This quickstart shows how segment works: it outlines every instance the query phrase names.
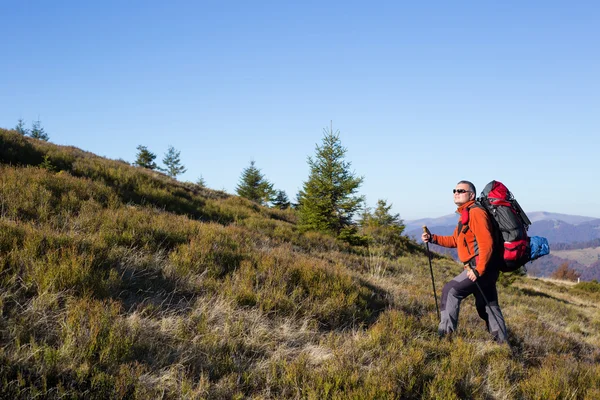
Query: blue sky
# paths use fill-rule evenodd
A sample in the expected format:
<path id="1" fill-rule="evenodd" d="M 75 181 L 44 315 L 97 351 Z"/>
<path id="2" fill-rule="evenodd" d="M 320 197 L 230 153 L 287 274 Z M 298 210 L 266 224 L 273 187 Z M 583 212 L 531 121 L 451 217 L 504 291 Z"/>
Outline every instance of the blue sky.
<path id="1" fill-rule="evenodd" d="M 161 160 L 170 144 L 181 151 L 181 158 L 188 171 L 178 179 L 192 181 L 202 176 L 209 187 L 234 193 L 243 169 L 254 160 L 267 179 L 293 199 L 308 176 L 307 156 L 313 156 L 332 120 L 356 174 L 365 177 L 360 191 L 371 207 L 384 198 L 404 220 L 441 216 L 454 212 L 451 190 L 460 179 L 471 179 L 480 191 L 492 178 L 506 183 L 526 211 L 543 211 L 600 217 L 596 137 L 600 129 L 600 7 L 597 2 L 510 1 L 495 4 L 491 2 L 225 1 L 53 1 L 9 1 L 0 3 L 0 47 L 4 59 L 0 65 L 0 127 L 13 128 L 20 117 L 28 124 L 39 118 L 53 143 L 73 146 L 114 159 L 134 160 L 138 144 L 146 145 Z"/>

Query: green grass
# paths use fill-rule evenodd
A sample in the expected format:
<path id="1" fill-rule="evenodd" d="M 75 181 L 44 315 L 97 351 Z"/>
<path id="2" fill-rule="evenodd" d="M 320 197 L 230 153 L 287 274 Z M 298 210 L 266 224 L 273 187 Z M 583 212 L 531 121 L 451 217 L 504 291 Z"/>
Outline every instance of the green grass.
<path id="1" fill-rule="evenodd" d="M 76 149 L 22 137 L 0 128 L 0 393 L 7 398 L 260 399 L 421 399 L 591 399 L 600 397 L 600 314 L 597 281 L 570 285 L 515 276 L 505 278 L 498 291 L 509 330 L 510 347 L 494 344 L 476 314 L 472 299 L 464 301 L 457 335 L 450 341 L 437 339 L 437 320 L 428 263 L 422 248 L 405 239 L 398 257 L 377 249 L 348 245 L 322 233 L 299 233 L 294 212 L 264 208 L 240 198 L 187 183 Z M 459 271 L 461 267 L 446 257 L 433 258 L 438 297 L 444 283 Z"/>

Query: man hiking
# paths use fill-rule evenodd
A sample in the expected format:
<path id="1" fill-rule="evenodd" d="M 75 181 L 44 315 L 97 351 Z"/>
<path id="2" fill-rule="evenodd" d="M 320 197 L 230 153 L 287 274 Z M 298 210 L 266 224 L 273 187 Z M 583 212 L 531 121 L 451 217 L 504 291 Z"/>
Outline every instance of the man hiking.
<path id="1" fill-rule="evenodd" d="M 495 340 L 502 343 L 507 341 L 506 327 L 504 319 L 498 303 L 496 284 L 499 274 L 499 264 L 502 260 L 498 253 L 494 252 L 493 227 L 488 214 L 483 208 L 475 206 L 476 192 L 475 186 L 470 181 L 459 181 L 453 191 L 455 205 L 460 216 L 458 225 L 451 236 L 443 236 L 432 234 L 427 230 L 422 234 L 422 241 L 450 248 L 457 248 L 459 260 L 464 264 L 464 270 L 444 286 L 441 299 L 441 319 L 438 330 L 441 337 L 452 333 L 457 329 L 460 304 L 462 300 L 471 294 L 475 295 L 475 303 L 478 314 L 486 323 L 487 329 L 493 336 Z"/>

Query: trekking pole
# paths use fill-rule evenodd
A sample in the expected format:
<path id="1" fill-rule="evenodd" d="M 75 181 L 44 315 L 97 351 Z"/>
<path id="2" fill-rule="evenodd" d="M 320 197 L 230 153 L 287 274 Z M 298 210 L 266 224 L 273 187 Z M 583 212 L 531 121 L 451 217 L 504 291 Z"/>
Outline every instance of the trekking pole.
<path id="1" fill-rule="evenodd" d="M 486 297 L 477 280 L 473 281 L 479 290 L 485 302 L 486 306 L 490 311 L 490 312 L 493 316 L 497 324 L 499 329 L 503 329 L 500 327 L 503 326 L 499 323 L 498 319 L 495 314 L 492 310 Z M 508 336 L 506 331 L 502 332 L 506 338 L 506 343 L 510 345 L 508 342 Z M 472 269 L 470 270 L 475 270 L 475 268 L 471 266 L 468 267 Z"/>
<path id="2" fill-rule="evenodd" d="M 426 242 L 426 247 L 430 270 L 432 282 L 434 296 L 437 314 L 439 319 L 441 318 L 440 316 L 440 312 L 438 307 L 438 303 L 433 273 L 431 259 L 431 254 L 429 248 L 428 242 Z M 423 227 L 423 232 L 430 235 L 431 238 L 431 233 L 430 233 L 427 228 L 425 224 Z"/>

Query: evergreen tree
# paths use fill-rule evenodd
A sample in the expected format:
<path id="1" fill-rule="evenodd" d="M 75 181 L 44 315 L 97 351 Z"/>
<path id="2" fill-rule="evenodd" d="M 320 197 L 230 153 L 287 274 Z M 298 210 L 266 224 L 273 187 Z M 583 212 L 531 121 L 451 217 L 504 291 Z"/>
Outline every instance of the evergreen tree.
<path id="1" fill-rule="evenodd" d="M 402 220 L 400 218 L 399 214 L 389 214 L 393 204 L 387 205 L 387 200 L 379 199 L 375 211 L 372 213 L 367 209 L 360 222 L 361 226 L 392 228 L 398 235 L 402 234 L 405 227 Z"/>
<path id="2" fill-rule="evenodd" d="M 248 199 L 262 205 L 266 205 L 272 198 L 274 193 L 273 184 L 269 182 L 255 165 L 255 161 L 251 161 L 250 166 L 244 169 L 240 178 L 240 182 L 236 188 L 236 193 L 240 196 Z"/>
<path id="3" fill-rule="evenodd" d="M 196 183 L 199 187 L 204 188 L 206 187 L 206 182 L 202 176 L 202 175 L 197 179 Z"/>
<path id="4" fill-rule="evenodd" d="M 56 168 L 52 163 L 49 157 L 49 155 L 45 155 L 43 158 L 43 162 L 40 165 L 40 167 L 45 169 L 49 171 L 50 172 L 56 172 Z"/>
<path id="5" fill-rule="evenodd" d="M 173 146 L 169 146 L 168 150 L 163 159 L 163 163 L 164 163 L 166 167 L 166 171 L 169 176 L 176 179 L 176 176 L 186 172 L 188 170 L 181 164 L 180 155 L 180 151 L 177 151 Z"/>
<path id="6" fill-rule="evenodd" d="M 19 133 L 22 135 L 27 135 L 29 132 L 27 128 L 25 127 L 25 123 L 23 119 L 21 118 L 20 118 L 15 128 L 14 129 Z"/>
<path id="7" fill-rule="evenodd" d="M 147 147 L 142 145 L 138 145 L 137 148 L 138 152 L 136 156 L 136 160 L 134 161 L 134 165 L 149 169 L 154 170 L 160 169 L 154 161 L 156 159 L 156 155 L 149 151 Z"/>
<path id="8" fill-rule="evenodd" d="M 321 146 L 316 146 L 316 154 L 315 159 L 307 158 L 310 169 L 309 179 L 305 182 L 298 196 L 299 228 L 304 231 L 313 230 L 332 233 L 339 236 L 344 229 L 353 226 L 352 217 L 361 207 L 364 201 L 364 197 L 355 195 L 363 181 L 363 177 L 357 177 L 350 170 L 351 163 L 343 160 L 347 150 L 342 146 L 338 131 L 324 129 L 324 138 Z"/>
<path id="9" fill-rule="evenodd" d="M 281 209 L 286 209 L 290 207 L 290 202 L 287 195 L 285 191 L 281 190 L 277 190 L 276 195 L 273 201 L 272 202 L 273 207 Z"/>
<path id="10" fill-rule="evenodd" d="M 361 233 L 369 238 L 371 246 L 379 247 L 383 254 L 399 255 L 405 246 L 406 239 L 401 236 L 405 228 L 405 226 L 400 218 L 399 214 L 391 214 L 390 211 L 392 204 L 388 205 L 386 200 L 379 199 L 374 212 L 367 208 L 359 221 L 361 229 Z"/>
<path id="11" fill-rule="evenodd" d="M 296 195 L 295 200 L 296 201 L 291 203 L 291 207 L 295 210 L 297 210 L 300 208 L 302 192 L 303 191 L 299 191 Z"/>
<path id="12" fill-rule="evenodd" d="M 30 133 L 30 137 L 37 139 L 47 141 L 49 140 L 49 136 L 41 125 L 41 121 L 39 119 L 35 121 L 33 121 L 32 126 Z"/>

